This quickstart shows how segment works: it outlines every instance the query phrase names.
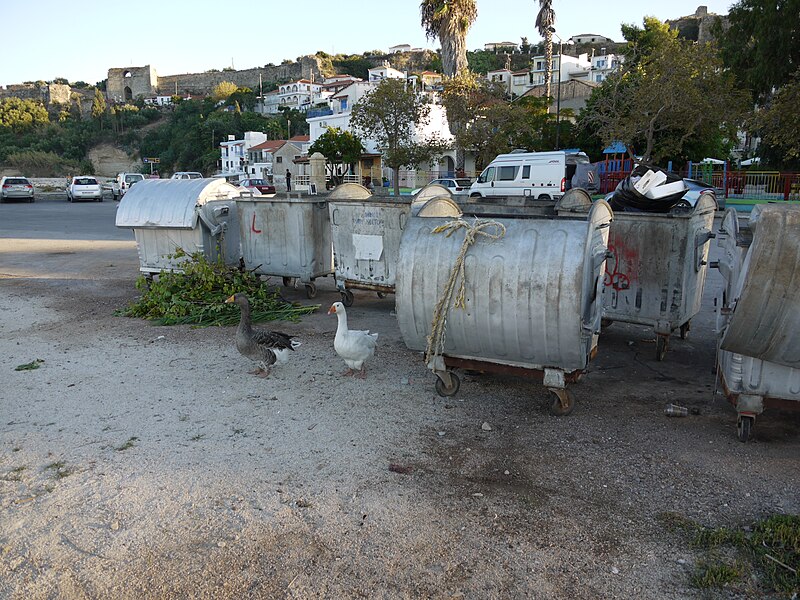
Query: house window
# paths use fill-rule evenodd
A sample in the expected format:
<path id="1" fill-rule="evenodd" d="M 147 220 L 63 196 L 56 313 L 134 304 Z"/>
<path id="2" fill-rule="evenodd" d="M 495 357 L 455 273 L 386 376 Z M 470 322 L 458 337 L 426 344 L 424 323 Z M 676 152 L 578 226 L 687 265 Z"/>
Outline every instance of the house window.
<path id="1" fill-rule="evenodd" d="M 534 82 L 534 75 L 532 72 L 528 74 L 529 76 L 529 84 L 533 84 Z"/>
<path id="2" fill-rule="evenodd" d="M 537 61 L 536 64 L 536 70 L 542 70 L 543 68 L 543 61 Z"/>
<path id="3" fill-rule="evenodd" d="M 348 101 L 346 98 L 341 100 L 341 110 L 347 110 L 348 102 Z"/>
<path id="4" fill-rule="evenodd" d="M 595 77 L 595 81 L 598 82 L 602 82 L 603 80 L 603 75 L 601 74 L 597 74 Z"/>
<path id="5" fill-rule="evenodd" d="M 278 163 L 282 163 L 282 158 L 281 156 L 277 156 L 276 158 L 275 156 L 275 162 Z"/>

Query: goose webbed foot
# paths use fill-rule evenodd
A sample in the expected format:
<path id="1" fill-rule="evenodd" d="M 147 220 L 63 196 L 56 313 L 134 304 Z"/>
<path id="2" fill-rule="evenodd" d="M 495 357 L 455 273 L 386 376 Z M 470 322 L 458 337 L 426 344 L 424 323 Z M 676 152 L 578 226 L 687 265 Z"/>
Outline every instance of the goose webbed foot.
<path id="1" fill-rule="evenodd" d="M 355 372 L 350 368 L 347 369 L 341 373 L 341 376 L 353 376 Z"/>

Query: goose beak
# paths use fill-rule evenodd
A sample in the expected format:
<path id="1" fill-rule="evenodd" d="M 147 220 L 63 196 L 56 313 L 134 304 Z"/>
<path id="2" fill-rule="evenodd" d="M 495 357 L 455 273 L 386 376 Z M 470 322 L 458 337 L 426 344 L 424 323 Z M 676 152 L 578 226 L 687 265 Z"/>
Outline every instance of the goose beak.
<path id="1" fill-rule="evenodd" d="M 328 311 L 328 315 L 337 313 L 336 312 L 336 308 L 333 304 Z"/>
<path id="2" fill-rule="evenodd" d="M 234 295 L 229 296 L 224 302 L 225 303 L 231 303 L 235 302 L 235 300 Z"/>

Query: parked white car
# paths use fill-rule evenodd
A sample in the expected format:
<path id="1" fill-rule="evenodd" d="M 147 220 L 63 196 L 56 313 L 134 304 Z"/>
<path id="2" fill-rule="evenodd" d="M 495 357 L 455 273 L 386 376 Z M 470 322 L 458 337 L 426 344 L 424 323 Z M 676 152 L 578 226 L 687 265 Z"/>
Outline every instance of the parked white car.
<path id="1" fill-rule="evenodd" d="M 455 195 L 468 195 L 469 193 L 472 182 L 469 178 L 442 178 L 433 180 L 424 186 L 425 188 L 429 185 L 437 184 L 449 189 L 449 191 Z M 418 188 L 410 192 L 414 195 L 424 188 Z"/>
<path id="2" fill-rule="evenodd" d="M 202 173 L 196 172 L 175 172 L 171 177 L 171 179 L 199 179 L 203 178 Z"/>
<path id="3" fill-rule="evenodd" d="M 95 177 L 91 176 L 77 176 L 72 178 L 70 183 L 66 190 L 67 198 L 69 202 L 84 200 L 93 200 L 99 202 L 103 202 L 103 191 L 102 187 Z"/>

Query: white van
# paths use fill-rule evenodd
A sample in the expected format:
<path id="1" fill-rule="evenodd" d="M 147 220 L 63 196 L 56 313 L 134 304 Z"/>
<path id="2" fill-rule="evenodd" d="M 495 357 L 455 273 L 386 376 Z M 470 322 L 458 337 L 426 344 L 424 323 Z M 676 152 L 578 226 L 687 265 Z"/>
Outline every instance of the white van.
<path id="1" fill-rule="evenodd" d="M 119 173 L 112 184 L 112 193 L 114 200 L 121 198 L 127 191 L 134 184 L 144 180 L 144 175 L 140 173 Z"/>
<path id="2" fill-rule="evenodd" d="M 501 196 L 529 196 L 539 199 L 558 200 L 570 187 L 576 164 L 590 163 L 588 156 L 582 152 L 552 151 L 554 152 L 516 152 L 498 155 L 471 186 L 469 194 L 471 198 Z"/>

